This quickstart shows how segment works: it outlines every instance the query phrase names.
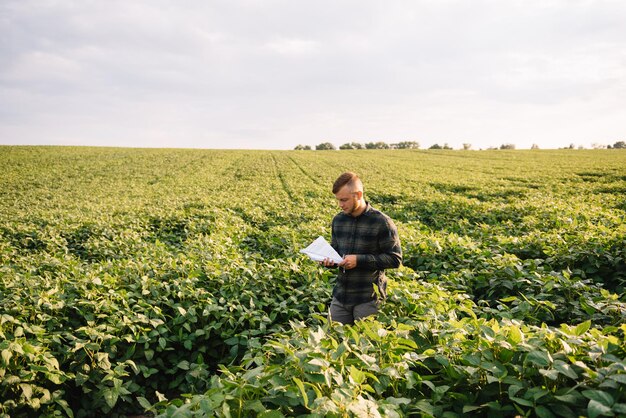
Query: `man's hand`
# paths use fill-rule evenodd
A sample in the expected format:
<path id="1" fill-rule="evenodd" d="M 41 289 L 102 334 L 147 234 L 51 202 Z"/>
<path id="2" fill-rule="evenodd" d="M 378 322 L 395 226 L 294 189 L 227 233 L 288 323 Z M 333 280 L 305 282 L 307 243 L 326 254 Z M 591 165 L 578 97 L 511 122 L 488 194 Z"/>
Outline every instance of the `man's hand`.
<path id="1" fill-rule="evenodd" d="M 319 263 L 326 267 L 334 267 L 338 264 L 331 260 L 332 259 L 325 258 L 324 260 Z"/>
<path id="2" fill-rule="evenodd" d="M 339 266 L 342 267 L 347 270 L 355 268 L 357 265 L 357 256 L 355 255 L 346 255 L 341 263 L 339 263 Z"/>

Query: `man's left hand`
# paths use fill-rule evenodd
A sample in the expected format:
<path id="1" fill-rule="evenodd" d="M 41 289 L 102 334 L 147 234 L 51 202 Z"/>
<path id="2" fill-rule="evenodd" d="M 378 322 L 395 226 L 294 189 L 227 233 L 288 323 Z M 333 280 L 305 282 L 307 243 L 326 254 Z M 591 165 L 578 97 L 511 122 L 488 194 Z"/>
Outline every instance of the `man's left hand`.
<path id="1" fill-rule="evenodd" d="M 357 256 L 355 255 L 346 255 L 341 263 L 339 263 L 339 266 L 344 268 L 345 269 L 352 269 L 356 267 L 357 265 Z"/>

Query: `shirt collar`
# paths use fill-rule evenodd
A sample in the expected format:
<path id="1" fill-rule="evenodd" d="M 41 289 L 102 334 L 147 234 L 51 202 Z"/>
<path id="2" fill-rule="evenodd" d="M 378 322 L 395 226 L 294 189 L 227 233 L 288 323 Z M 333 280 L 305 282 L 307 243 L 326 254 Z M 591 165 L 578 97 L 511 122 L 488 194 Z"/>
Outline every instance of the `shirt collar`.
<path id="1" fill-rule="evenodd" d="M 353 215 L 348 215 L 342 212 L 340 213 L 343 215 L 349 218 L 356 219 L 368 214 L 373 209 L 368 201 L 365 201 L 366 206 L 364 211 L 359 215 L 355 217 L 351 216 Z"/>

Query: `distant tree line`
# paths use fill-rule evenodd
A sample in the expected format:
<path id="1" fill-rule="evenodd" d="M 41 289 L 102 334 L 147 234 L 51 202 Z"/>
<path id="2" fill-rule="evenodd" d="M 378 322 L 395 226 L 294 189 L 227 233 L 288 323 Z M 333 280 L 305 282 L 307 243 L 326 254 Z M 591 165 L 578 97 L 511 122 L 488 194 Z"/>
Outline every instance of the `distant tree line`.
<path id="1" fill-rule="evenodd" d="M 412 141 L 406 141 L 389 144 L 382 141 L 364 143 L 355 142 L 350 142 L 342 144 L 339 148 L 341 150 L 372 149 L 419 149 L 420 146 L 418 142 Z M 331 142 L 324 142 L 315 146 L 315 150 L 336 150 L 337 148 Z M 306 145 L 298 145 L 293 149 L 298 150 L 311 150 L 313 147 Z"/>
<path id="2" fill-rule="evenodd" d="M 350 150 L 373 149 L 420 149 L 420 144 L 415 141 L 405 141 L 389 144 L 382 141 L 378 141 L 376 142 L 370 142 L 366 143 L 352 142 L 345 143 L 338 147 L 341 150 Z M 337 149 L 335 145 L 329 142 L 324 142 L 315 146 L 315 150 L 335 150 Z M 453 150 L 446 142 L 443 146 L 436 143 L 428 148 L 431 149 L 438 149 Z M 298 150 L 312 150 L 313 148 L 308 145 L 303 145 L 299 144 L 293 149 Z M 463 144 L 463 149 L 467 150 L 471 149 L 471 144 Z"/>
<path id="3" fill-rule="evenodd" d="M 382 141 L 378 141 L 376 142 L 361 143 L 359 142 L 350 142 L 342 144 L 338 149 L 343 150 L 377 149 L 420 149 L 420 144 L 415 141 L 405 141 L 389 144 Z M 337 149 L 335 145 L 329 142 L 324 142 L 315 146 L 315 150 L 335 150 Z M 303 145 L 299 144 L 293 149 L 298 150 L 312 150 L 313 148 L 308 145 Z M 441 147 L 437 145 L 434 146 L 440 149 Z M 445 149 L 451 149 L 450 147 Z"/>
<path id="4" fill-rule="evenodd" d="M 611 145 L 606 145 L 595 142 L 591 144 L 591 148 L 594 149 L 626 149 L 626 142 L 624 141 L 618 141 Z M 573 143 L 568 146 L 570 147 L 560 148 L 563 149 L 574 149 L 576 148 L 574 144 Z M 584 147 L 579 145 L 578 149 L 584 149 Z"/>
<path id="5" fill-rule="evenodd" d="M 348 142 L 343 144 L 338 148 L 342 150 L 381 149 L 420 149 L 420 144 L 415 141 L 405 141 L 389 144 L 382 141 L 363 143 L 355 142 Z M 626 141 L 617 141 L 615 144 L 606 146 L 595 143 L 591 145 L 593 149 L 600 149 L 604 148 L 611 149 L 626 149 Z M 336 146 L 329 142 L 324 142 L 315 146 L 315 150 L 337 150 Z M 516 150 L 515 144 L 509 143 L 505 143 L 497 147 L 489 147 L 488 150 Z M 454 149 L 446 143 L 442 146 L 436 143 L 431 146 L 427 149 L 436 149 L 451 150 Z M 294 148 L 296 150 L 312 150 L 313 148 L 309 145 L 299 145 Z M 463 150 L 470 150 L 473 146 L 468 143 L 463 143 Z M 539 149 L 538 144 L 533 144 L 531 149 Z M 574 144 L 571 144 L 567 149 L 575 149 Z M 584 148 L 580 145 L 579 149 Z"/>

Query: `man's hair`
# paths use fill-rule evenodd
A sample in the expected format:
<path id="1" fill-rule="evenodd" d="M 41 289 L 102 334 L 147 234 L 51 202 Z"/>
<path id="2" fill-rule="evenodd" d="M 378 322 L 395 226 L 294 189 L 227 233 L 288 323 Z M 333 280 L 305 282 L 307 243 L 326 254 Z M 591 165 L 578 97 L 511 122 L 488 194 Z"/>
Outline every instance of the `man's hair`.
<path id="1" fill-rule="evenodd" d="M 362 191 L 363 189 L 363 185 L 358 175 L 352 172 L 345 172 L 339 176 L 335 182 L 334 181 L 332 192 L 334 194 L 338 193 L 340 189 L 347 185 L 351 192 Z"/>

